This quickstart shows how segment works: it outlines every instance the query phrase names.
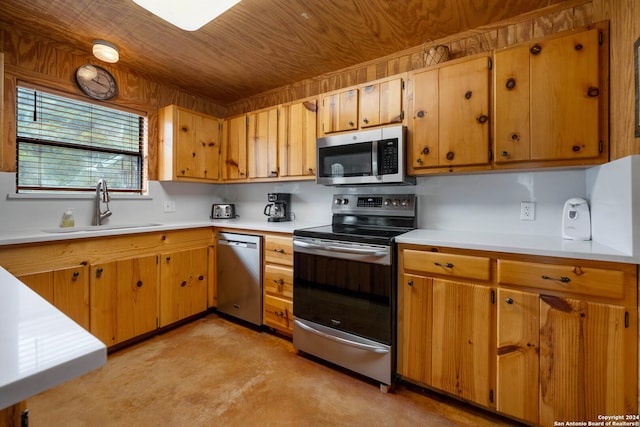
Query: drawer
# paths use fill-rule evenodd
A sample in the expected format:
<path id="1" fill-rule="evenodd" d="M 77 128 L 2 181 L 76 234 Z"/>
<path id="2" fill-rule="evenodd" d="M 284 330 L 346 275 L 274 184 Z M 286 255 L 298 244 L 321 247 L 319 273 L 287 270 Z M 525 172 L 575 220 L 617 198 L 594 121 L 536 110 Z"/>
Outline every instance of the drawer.
<path id="1" fill-rule="evenodd" d="M 505 260 L 498 260 L 497 274 L 499 284 L 519 285 L 539 289 L 573 293 L 577 294 L 611 298 L 622 298 L 624 294 L 624 272 L 619 270 L 596 268 L 581 265 L 578 260 L 575 265 L 563 264 L 552 264 Z"/>
<path id="2" fill-rule="evenodd" d="M 288 298 L 290 301 L 293 297 L 293 270 L 291 267 L 279 266 L 281 265 L 265 264 L 263 283 L 265 293 L 284 298 Z"/>
<path id="3" fill-rule="evenodd" d="M 291 301 L 269 295 L 265 295 L 264 302 L 263 323 L 268 326 L 291 335 L 293 331 L 293 304 Z"/>
<path id="4" fill-rule="evenodd" d="M 265 235 L 264 246 L 265 263 L 274 263 L 293 266 L 293 250 L 292 237 L 275 236 L 271 235 Z"/>
<path id="5" fill-rule="evenodd" d="M 490 280 L 490 258 L 473 256 L 405 249 L 403 253 L 404 271 L 418 272 L 443 276 L 456 277 L 480 280 Z"/>

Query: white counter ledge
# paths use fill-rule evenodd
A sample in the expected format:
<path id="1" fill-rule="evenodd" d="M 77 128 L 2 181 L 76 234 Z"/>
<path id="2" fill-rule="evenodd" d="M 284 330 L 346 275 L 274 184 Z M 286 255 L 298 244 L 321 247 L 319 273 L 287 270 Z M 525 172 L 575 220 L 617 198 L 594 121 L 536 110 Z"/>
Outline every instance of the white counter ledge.
<path id="1" fill-rule="evenodd" d="M 6 408 L 41 392 L 102 366 L 106 363 L 106 349 L 105 345 L 5 270 L 0 267 L 0 409 Z"/>
<path id="2" fill-rule="evenodd" d="M 640 257 L 625 253 L 592 241 L 579 241 L 565 240 L 560 237 L 540 235 L 503 234 L 498 233 L 416 229 L 397 237 L 396 242 L 402 243 L 488 251 L 569 258 L 640 264 Z"/>

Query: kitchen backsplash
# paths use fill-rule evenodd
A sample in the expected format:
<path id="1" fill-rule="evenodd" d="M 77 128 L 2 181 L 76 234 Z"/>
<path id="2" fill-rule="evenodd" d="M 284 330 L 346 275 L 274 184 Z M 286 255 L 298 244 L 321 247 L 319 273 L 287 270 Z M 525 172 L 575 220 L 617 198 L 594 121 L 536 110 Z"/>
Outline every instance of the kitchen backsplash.
<path id="1" fill-rule="evenodd" d="M 441 176 L 418 177 L 416 186 L 370 187 L 325 187 L 309 181 L 243 184 L 200 184 L 153 181 L 149 183 L 149 196 L 142 199 L 125 199 L 114 195 L 110 207 L 113 215 L 108 221 L 113 224 L 152 222 L 175 222 L 195 220 L 208 220 L 212 203 L 234 202 L 241 219 L 267 222 L 263 212 L 268 192 L 292 192 L 292 209 L 298 222 L 323 224 L 330 222 L 332 194 L 341 192 L 358 193 L 380 192 L 385 193 L 414 193 L 418 195 L 418 227 L 434 229 L 561 236 L 561 218 L 564 202 L 569 198 L 595 196 L 596 206 L 592 206 L 594 240 L 605 240 L 604 244 L 617 245 L 616 234 L 629 233 L 633 226 L 632 202 L 640 203 L 639 189 L 632 187 L 632 174 L 640 171 L 640 156 L 633 156 L 603 166 L 586 169 L 548 171 L 445 175 Z M 0 192 L 9 195 L 0 199 L 0 232 L 25 229 L 58 227 L 64 210 L 73 209 L 77 226 L 91 224 L 93 208 L 93 198 L 15 198 L 15 173 L 0 173 Z M 534 221 L 520 221 L 520 204 L 523 200 L 536 202 Z M 606 219 L 617 212 L 621 215 L 622 224 L 611 232 Z M 164 203 L 168 200 L 175 202 L 175 212 L 163 213 Z M 622 243 L 625 250 L 633 243 L 627 241 Z"/>

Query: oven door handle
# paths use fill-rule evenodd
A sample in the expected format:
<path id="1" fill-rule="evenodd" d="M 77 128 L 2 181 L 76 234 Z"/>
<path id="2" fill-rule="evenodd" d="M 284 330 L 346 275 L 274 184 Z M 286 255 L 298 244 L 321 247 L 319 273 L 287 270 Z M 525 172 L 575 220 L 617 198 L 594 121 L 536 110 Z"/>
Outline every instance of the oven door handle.
<path id="1" fill-rule="evenodd" d="M 310 249 L 315 249 L 322 250 L 339 252 L 343 253 L 360 255 L 381 256 L 387 255 L 387 251 L 386 248 L 382 250 L 373 249 L 357 248 L 341 246 L 333 244 L 333 245 L 324 246 L 316 244 L 294 240 L 294 246 L 298 246 Z"/>
<path id="2" fill-rule="evenodd" d="M 370 352 L 384 354 L 389 352 L 388 348 L 360 343 L 356 342 L 342 338 L 333 336 L 329 334 L 322 332 L 303 323 L 296 319 L 294 319 L 294 323 L 306 331 L 311 333 L 342 344 L 348 345 L 352 347 Z"/>

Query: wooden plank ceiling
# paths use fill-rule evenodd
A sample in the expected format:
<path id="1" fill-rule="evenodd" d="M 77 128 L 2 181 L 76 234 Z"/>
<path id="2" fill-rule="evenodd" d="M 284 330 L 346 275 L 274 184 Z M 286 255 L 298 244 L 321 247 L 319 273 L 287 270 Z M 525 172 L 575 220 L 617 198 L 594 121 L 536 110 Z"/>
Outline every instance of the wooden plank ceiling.
<path id="1" fill-rule="evenodd" d="M 119 47 L 121 63 L 162 82 L 180 87 L 223 105 L 272 89 L 421 45 L 428 39 L 434 40 L 516 16 L 560 2 L 555 0 L 245 0 L 196 32 L 183 31 L 160 19 L 129 0 L 96 1 L 92 0 L 2 0 L 0 22 L 10 28 L 25 29 L 89 51 L 92 39 L 106 39 Z"/>

